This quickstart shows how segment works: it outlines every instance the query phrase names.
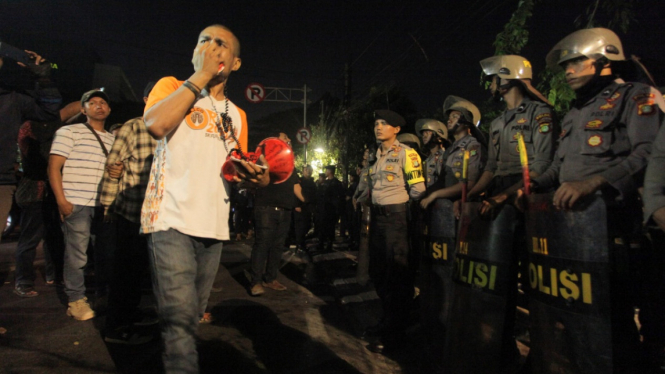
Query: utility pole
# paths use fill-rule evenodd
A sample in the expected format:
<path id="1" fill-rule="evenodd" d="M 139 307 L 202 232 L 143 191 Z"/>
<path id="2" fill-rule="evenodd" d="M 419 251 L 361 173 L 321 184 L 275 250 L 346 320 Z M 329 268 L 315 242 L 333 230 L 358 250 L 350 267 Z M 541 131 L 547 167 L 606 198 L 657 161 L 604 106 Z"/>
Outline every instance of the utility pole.
<path id="1" fill-rule="evenodd" d="M 307 86 L 305 83 L 303 90 L 304 94 L 303 101 L 303 128 L 307 128 Z M 303 143 L 304 151 L 304 163 L 306 166 L 307 162 L 307 143 L 305 143 L 304 145 Z"/>
<path id="2" fill-rule="evenodd" d="M 303 88 L 293 88 L 271 87 L 261 88 L 265 90 L 264 97 L 259 101 L 274 102 L 303 103 L 303 127 L 307 128 L 307 106 L 309 102 L 307 99 L 307 93 L 312 90 L 305 84 Z M 299 100 L 295 98 L 294 92 L 303 92 L 303 99 Z M 307 162 L 307 143 L 304 144 L 304 157 L 305 165 Z"/>
<path id="3" fill-rule="evenodd" d="M 345 64 L 344 75 L 344 87 L 343 110 L 344 116 L 343 120 L 344 126 L 344 151 L 342 157 L 343 169 L 343 183 L 345 186 L 348 184 L 349 160 L 349 144 L 348 140 L 349 126 L 349 110 L 351 98 L 351 76 L 350 65 L 348 62 Z"/>

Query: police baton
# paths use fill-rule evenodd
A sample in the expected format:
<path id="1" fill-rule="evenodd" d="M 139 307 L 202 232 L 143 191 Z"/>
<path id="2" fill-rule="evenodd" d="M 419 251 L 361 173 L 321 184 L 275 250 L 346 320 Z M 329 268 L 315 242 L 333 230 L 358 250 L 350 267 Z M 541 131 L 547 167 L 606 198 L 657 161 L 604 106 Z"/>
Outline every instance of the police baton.
<path id="1" fill-rule="evenodd" d="M 468 170 L 468 163 L 470 155 L 470 151 L 468 150 L 464 150 L 463 162 L 462 177 L 461 181 L 462 185 L 462 199 L 461 197 L 462 204 L 466 203 L 467 198 L 468 186 L 468 180 L 467 176 Z"/>
<path id="2" fill-rule="evenodd" d="M 520 161 L 522 167 L 522 171 L 524 188 L 524 193 L 527 197 L 530 193 L 530 177 L 528 165 L 528 156 L 524 140 L 523 133 L 519 132 L 517 135 L 518 145 L 519 149 Z"/>

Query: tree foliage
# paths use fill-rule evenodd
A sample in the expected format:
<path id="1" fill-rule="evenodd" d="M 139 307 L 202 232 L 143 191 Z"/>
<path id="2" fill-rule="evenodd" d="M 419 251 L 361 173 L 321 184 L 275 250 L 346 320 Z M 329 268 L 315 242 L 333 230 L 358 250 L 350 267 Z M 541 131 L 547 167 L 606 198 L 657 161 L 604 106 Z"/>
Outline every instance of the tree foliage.
<path id="1" fill-rule="evenodd" d="M 635 5 L 638 0 L 595 0 L 589 4 L 584 15 L 577 16 L 575 23 L 578 28 L 605 27 L 611 29 L 619 29 L 626 33 L 631 22 L 635 20 Z M 504 27 L 503 31 L 498 34 L 494 43 L 496 55 L 511 54 L 520 54 L 521 50 L 528 43 L 529 35 L 527 22 L 539 0 L 520 0 L 516 10 L 509 21 Z M 559 118 L 563 118 L 570 108 L 570 104 L 575 97 L 574 91 L 569 87 L 565 80 L 565 74 L 561 71 L 555 71 L 548 68 L 538 74 L 539 82 L 537 89 L 544 94 L 554 106 L 554 110 Z M 481 105 L 480 109 L 483 116 L 483 122 L 485 126 L 500 113 L 492 103 L 488 102 Z"/>
<path id="2" fill-rule="evenodd" d="M 602 0 L 597 0 L 588 5 L 585 15 L 580 15 L 575 21 L 576 28 L 583 28 L 604 27 L 615 30 L 620 29 L 623 33 L 627 32 L 631 22 L 635 21 L 635 6 L 639 0 Z"/>
<path id="3" fill-rule="evenodd" d="M 527 21 L 532 15 L 532 11 L 535 4 L 535 0 L 520 0 L 517 9 L 512 15 L 508 23 L 506 23 L 502 32 L 498 34 L 494 43 L 495 49 L 495 55 L 506 55 L 519 54 L 528 41 L 529 37 L 529 32 L 527 26 Z"/>

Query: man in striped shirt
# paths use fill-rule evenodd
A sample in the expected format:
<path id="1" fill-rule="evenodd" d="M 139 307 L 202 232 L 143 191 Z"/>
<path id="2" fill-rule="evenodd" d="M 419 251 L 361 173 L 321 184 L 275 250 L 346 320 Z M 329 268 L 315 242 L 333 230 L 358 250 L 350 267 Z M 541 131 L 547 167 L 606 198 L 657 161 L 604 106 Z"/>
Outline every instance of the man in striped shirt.
<path id="1" fill-rule="evenodd" d="M 50 153 L 48 171 L 49 180 L 56 199 L 61 218 L 63 222 L 62 227 L 65 239 L 64 275 L 65 290 L 70 303 L 66 314 L 78 320 L 87 320 L 94 317 L 94 312 L 90 307 L 85 296 L 84 269 L 87 262 L 87 249 L 91 236 L 100 225 L 103 218 L 103 211 L 98 199 L 108 151 L 112 146 L 115 137 L 104 129 L 105 120 L 111 114 L 107 95 L 101 90 L 93 90 L 85 93 L 81 100 L 81 112 L 86 115 L 87 120 L 86 124 L 75 124 L 63 127 L 56 132 Z"/>

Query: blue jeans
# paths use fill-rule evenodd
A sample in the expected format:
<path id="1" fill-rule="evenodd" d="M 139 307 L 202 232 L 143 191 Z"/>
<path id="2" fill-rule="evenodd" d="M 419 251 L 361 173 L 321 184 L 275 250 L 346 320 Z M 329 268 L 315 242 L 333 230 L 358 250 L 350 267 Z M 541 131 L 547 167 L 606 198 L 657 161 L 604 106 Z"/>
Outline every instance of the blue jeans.
<path id="1" fill-rule="evenodd" d="M 268 283 L 276 279 L 279 271 L 279 267 L 285 244 L 289 231 L 291 220 L 291 210 L 286 210 L 282 209 L 278 210 L 274 207 L 264 206 L 255 206 L 254 211 L 255 241 L 252 249 L 251 258 L 251 267 L 252 285 L 260 283 L 262 280 Z"/>
<path id="2" fill-rule="evenodd" d="M 195 337 L 199 319 L 203 314 L 207 305 L 208 299 L 220 262 L 222 247 L 222 242 L 218 240 L 193 237 L 169 228 L 169 230 L 152 233 L 148 239 L 149 255 L 154 292 L 158 306 L 158 311 L 162 325 L 162 335 L 165 345 L 163 360 L 166 373 L 198 373 L 198 354 L 196 350 Z"/>
<path id="3" fill-rule="evenodd" d="M 87 252 L 88 246 L 91 240 L 95 243 L 95 234 L 100 230 L 103 219 L 103 207 L 94 207 L 74 205 L 72 213 L 64 219 L 62 226 L 65 242 L 64 269 L 65 292 L 68 296 L 69 302 L 74 302 L 85 297 L 85 288 L 84 269 L 87 263 Z M 95 262 L 97 271 L 101 270 L 105 263 L 103 250 L 95 252 Z"/>

